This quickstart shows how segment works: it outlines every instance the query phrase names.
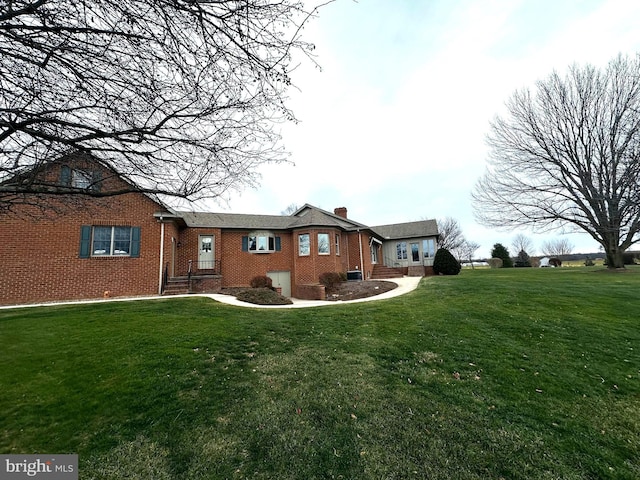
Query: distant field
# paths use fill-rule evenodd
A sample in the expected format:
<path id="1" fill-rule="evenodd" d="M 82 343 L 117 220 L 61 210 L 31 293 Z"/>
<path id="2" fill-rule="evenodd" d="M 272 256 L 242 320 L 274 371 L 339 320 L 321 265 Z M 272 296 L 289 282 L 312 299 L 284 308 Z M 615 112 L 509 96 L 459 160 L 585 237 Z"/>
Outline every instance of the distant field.
<path id="1" fill-rule="evenodd" d="M 639 479 L 640 475 L 640 268 L 632 267 L 625 273 L 610 273 L 599 267 L 584 268 L 465 270 L 457 277 L 428 277 L 410 294 L 389 300 L 306 309 L 272 310 L 232 307 L 201 298 L 188 298 L 78 306 L 0 310 L 0 453 L 79 453 L 81 479 L 242 479 L 452 479 Z"/>

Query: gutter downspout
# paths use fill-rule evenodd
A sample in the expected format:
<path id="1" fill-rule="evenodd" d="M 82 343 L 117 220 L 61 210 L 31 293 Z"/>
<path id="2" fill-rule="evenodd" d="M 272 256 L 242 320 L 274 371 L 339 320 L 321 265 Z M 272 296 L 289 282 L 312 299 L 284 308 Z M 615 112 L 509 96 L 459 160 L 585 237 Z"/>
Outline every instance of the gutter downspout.
<path id="1" fill-rule="evenodd" d="M 159 276 L 158 291 L 158 295 L 162 295 L 163 271 L 164 248 L 165 225 L 162 217 L 160 217 L 159 220 L 161 224 L 160 242 L 159 257 Z"/>
<path id="2" fill-rule="evenodd" d="M 358 228 L 359 244 L 360 265 L 361 276 L 363 277 L 360 279 L 365 280 L 364 271 L 363 259 L 362 240 L 361 236 L 361 232 Z"/>

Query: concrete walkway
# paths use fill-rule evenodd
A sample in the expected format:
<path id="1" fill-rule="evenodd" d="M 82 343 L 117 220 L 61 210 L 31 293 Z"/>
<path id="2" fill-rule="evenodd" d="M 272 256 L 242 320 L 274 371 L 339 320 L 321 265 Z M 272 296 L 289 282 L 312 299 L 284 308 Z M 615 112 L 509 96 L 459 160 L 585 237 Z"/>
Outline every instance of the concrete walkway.
<path id="1" fill-rule="evenodd" d="M 398 287 L 394 289 L 375 296 L 360 299 L 345 301 L 300 300 L 300 299 L 291 298 L 293 304 L 287 305 L 258 305 L 237 300 L 234 296 L 219 294 L 193 294 L 166 296 L 157 296 L 127 297 L 103 299 L 71 301 L 7 306 L 0 306 L 0 310 L 5 309 L 48 306 L 59 305 L 80 305 L 97 303 L 163 299 L 192 297 L 207 297 L 221 303 L 238 306 L 252 308 L 264 308 L 268 309 L 281 308 L 302 308 L 344 304 L 380 300 L 395 297 L 409 292 L 417 288 L 421 277 L 406 277 L 400 278 L 386 279 L 382 280 L 398 284 Z"/>
<path id="2" fill-rule="evenodd" d="M 398 287 L 394 289 L 375 296 L 346 301 L 300 300 L 302 299 L 291 298 L 293 304 L 287 305 L 258 305 L 240 301 L 236 298 L 230 295 L 214 294 L 203 295 L 211 298 L 222 303 L 245 307 L 258 308 L 300 308 L 336 305 L 351 303 L 355 303 L 379 300 L 395 297 L 409 292 L 417 288 L 421 277 L 405 277 L 401 278 L 385 279 L 380 281 L 386 281 L 398 284 Z"/>

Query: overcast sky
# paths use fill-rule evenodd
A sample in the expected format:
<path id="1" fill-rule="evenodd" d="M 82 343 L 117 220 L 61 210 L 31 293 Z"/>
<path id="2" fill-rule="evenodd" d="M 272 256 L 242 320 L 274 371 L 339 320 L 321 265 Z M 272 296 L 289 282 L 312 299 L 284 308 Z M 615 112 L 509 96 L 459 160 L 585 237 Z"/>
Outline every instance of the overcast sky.
<path id="1" fill-rule="evenodd" d="M 477 257 L 489 256 L 492 245 L 499 242 L 511 249 L 511 241 L 518 232 L 531 237 L 538 255 L 544 240 L 560 238 L 560 231 L 542 236 L 525 230 L 505 232 L 487 229 L 474 222 L 470 194 L 476 181 L 485 170 L 488 150 L 485 141 L 491 119 L 503 111 L 505 101 L 518 88 L 529 87 L 555 70 L 563 73 L 572 62 L 602 66 L 619 53 L 633 55 L 640 50 L 640 0 L 338 0 L 321 9 L 318 17 L 306 27 L 304 37 L 315 44 L 320 70 L 307 63 L 292 74 L 298 90 L 290 90 L 290 105 L 301 123 L 282 127 L 283 142 L 295 165 L 272 165 L 264 169 L 260 188 L 233 194 L 229 205 L 217 209 L 237 213 L 280 214 L 288 205 L 308 203 L 330 211 L 339 206 L 348 207 L 349 218 L 372 226 L 450 216 L 458 220 L 467 239 L 481 244 Z M 577 252 L 596 252 L 599 246 L 585 234 L 569 236 Z"/>

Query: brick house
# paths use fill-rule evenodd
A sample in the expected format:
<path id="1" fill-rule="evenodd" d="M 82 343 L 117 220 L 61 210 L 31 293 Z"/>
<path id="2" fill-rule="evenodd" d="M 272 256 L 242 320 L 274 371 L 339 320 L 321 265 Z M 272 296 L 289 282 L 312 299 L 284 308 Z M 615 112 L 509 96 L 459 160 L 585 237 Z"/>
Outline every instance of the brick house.
<path id="1" fill-rule="evenodd" d="M 20 304 L 64 300 L 164 294 L 169 291 L 215 292 L 224 287 L 247 286 L 256 275 L 268 275 L 284 295 L 300 298 L 317 298 L 319 274 L 330 271 L 347 273 L 348 277 L 368 279 L 394 275 L 426 275 L 431 273 L 438 231 L 435 220 L 369 227 L 348 218 L 346 207 L 337 208 L 331 213 L 307 204 L 290 215 L 260 215 L 173 211 L 158 200 L 141 193 L 128 193 L 116 196 L 92 197 L 65 194 L 48 195 L 45 211 L 26 202 L 10 215 L 3 215 L 0 230 L 0 305 Z M 50 163 L 41 174 L 53 185 L 117 191 L 127 187 L 127 183 L 107 168 L 90 161 L 69 159 Z"/>

